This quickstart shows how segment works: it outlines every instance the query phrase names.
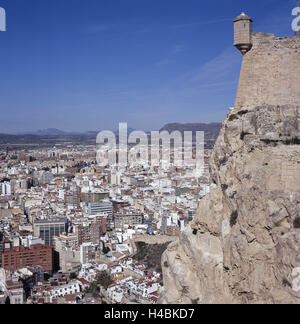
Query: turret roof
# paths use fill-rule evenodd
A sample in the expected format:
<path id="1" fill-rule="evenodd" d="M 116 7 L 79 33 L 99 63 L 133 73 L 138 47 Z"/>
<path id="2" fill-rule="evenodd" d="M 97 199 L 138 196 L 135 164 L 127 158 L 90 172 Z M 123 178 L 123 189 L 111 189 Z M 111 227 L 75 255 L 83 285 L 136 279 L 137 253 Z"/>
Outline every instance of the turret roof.
<path id="1" fill-rule="evenodd" d="M 243 12 L 242 12 L 240 16 L 239 14 L 239 16 L 235 18 L 234 22 L 241 20 L 250 20 L 252 23 L 252 19 L 247 15 Z"/>

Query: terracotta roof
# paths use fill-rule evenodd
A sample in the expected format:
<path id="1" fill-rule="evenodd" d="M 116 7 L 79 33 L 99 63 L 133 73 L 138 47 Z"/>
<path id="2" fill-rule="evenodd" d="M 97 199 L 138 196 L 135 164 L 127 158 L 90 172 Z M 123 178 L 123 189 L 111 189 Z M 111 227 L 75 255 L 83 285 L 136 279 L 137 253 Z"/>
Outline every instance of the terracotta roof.
<path id="1" fill-rule="evenodd" d="M 83 284 L 85 285 L 90 283 L 89 282 L 83 278 L 76 279 L 79 281 Z"/>

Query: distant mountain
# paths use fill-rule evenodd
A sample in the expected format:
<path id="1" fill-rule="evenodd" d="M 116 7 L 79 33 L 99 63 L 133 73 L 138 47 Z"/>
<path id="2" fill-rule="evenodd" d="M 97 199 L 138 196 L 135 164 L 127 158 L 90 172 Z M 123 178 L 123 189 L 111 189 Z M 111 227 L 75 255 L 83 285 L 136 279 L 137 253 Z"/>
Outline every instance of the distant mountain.
<path id="1" fill-rule="evenodd" d="M 6 145 L 10 146 L 19 145 L 26 145 L 37 144 L 41 146 L 52 146 L 56 144 L 70 143 L 85 144 L 95 144 L 96 139 L 98 132 L 96 131 L 90 131 L 82 133 L 69 133 L 53 128 L 43 130 L 39 130 L 35 132 L 30 132 L 16 135 L 0 134 L 0 146 Z M 164 126 L 160 131 L 169 131 L 167 132 L 179 131 L 183 133 L 185 131 L 190 131 L 194 132 L 193 139 L 195 142 L 195 131 L 205 131 L 205 148 L 212 148 L 219 134 L 222 124 L 220 123 L 212 123 L 208 124 L 200 123 L 191 123 L 187 124 L 175 123 L 171 123 Z M 128 128 L 128 134 L 135 130 L 131 128 Z M 118 141 L 118 132 L 116 132 L 116 137 Z"/>
<path id="2" fill-rule="evenodd" d="M 160 131 L 169 131 L 167 132 L 179 131 L 182 133 L 185 131 L 194 131 L 192 132 L 200 131 L 204 131 L 205 135 L 205 140 L 208 141 L 216 141 L 222 126 L 222 123 L 207 123 L 209 124 L 201 123 L 189 123 L 185 124 L 177 123 L 169 123 L 164 126 Z"/>
<path id="3" fill-rule="evenodd" d="M 18 135 L 29 135 L 46 136 L 51 136 L 64 135 L 68 134 L 68 133 L 55 128 L 50 128 L 42 130 L 41 130 L 29 132 L 25 132 Z"/>
<path id="4" fill-rule="evenodd" d="M 35 132 L 35 134 L 12 135 L 8 134 L 0 134 L 0 145 L 9 145 L 7 146 L 16 145 L 27 145 L 36 144 L 44 146 L 52 146 L 58 143 L 62 144 L 63 143 L 78 143 L 78 144 L 82 143 L 95 144 L 96 135 L 94 133 L 80 134 L 73 133 L 59 132 L 61 134 L 55 135 L 55 132 L 51 131 L 47 132 L 41 131 L 39 132 Z"/>

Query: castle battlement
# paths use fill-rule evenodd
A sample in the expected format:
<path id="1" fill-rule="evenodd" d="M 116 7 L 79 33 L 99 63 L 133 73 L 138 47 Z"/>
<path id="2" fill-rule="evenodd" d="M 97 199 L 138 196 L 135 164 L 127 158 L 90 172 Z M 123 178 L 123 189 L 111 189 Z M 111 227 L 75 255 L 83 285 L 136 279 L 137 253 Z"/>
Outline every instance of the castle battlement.
<path id="1" fill-rule="evenodd" d="M 241 71 L 235 106 L 235 109 L 248 106 L 269 104 L 281 106 L 282 105 L 300 105 L 300 37 L 277 37 L 273 34 L 262 33 L 258 32 L 252 32 L 252 20 L 247 15 L 249 24 L 251 24 L 251 28 L 245 27 L 235 21 L 235 34 L 244 35 L 244 39 L 249 41 L 248 45 L 236 44 L 237 40 L 242 44 L 241 36 L 235 36 L 235 46 L 240 49 L 243 55 L 243 59 Z M 244 29 L 251 31 L 251 35 L 247 37 Z M 239 32 L 239 28 L 243 28 L 243 33 Z"/>
<path id="2" fill-rule="evenodd" d="M 298 37 L 277 37 L 273 34 L 258 32 L 253 32 L 252 35 L 252 48 L 251 50 L 258 48 L 262 49 L 264 47 L 271 50 L 272 49 L 274 50 L 287 48 L 288 49 L 292 48 L 293 49 L 299 49 L 300 47 L 300 38 Z"/>

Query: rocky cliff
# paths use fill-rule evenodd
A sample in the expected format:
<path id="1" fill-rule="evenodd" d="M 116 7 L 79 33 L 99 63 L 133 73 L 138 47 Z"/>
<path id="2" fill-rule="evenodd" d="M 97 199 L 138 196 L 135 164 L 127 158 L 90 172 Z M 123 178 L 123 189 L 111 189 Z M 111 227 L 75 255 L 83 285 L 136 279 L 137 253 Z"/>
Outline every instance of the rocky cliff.
<path id="1" fill-rule="evenodd" d="M 264 106 L 249 106 L 246 110 L 232 111 L 224 123 L 211 158 L 211 175 L 217 187 L 200 202 L 198 214 L 186 231 L 181 234 L 180 240 L 171 244 L 164 255 L 162 261 L 165 290 L 161 297 L 161 303 L 271 303 L 300 302 L 300 294 L 297 296 L 296 278 L 300 265 L 300 136 L 299 128 L 300 122 L 300 106 Z"/>
<path id="2" fill-rule="evenodd" d="M 167 303 L 300 303 L 300 114 L 299 93 L 295 89 L 294 82 L 300 77 L 289 68 L 290 75 L 286 75 L 282 66 L 287 64 L 289 55 L 292 59 L 292 64 L 300 62 L 299 39 L 290 38 L 278 39 L 270 35 L 256 34 L 253 48 L 244 58 L 236 106 L 228 115 L 215 146 L 210 163 L 211 175 L 216 187 L 200 202 L 197 215 L 186 231 L 182 233 L 178 241 L 171 244 L 163 255 L 162 262 L 164 281 L 164 290 L 159 301 Z M 272 64 L 263 72 L 272 77 L 271 81 L 260 76 L 259 71 L 265 56 Z M 274 99 L 272 93 L 278 97 L 278 104 L 273 103 Z M 272 85 L 273 78 L 278 89 L 279 93 Z"/>

